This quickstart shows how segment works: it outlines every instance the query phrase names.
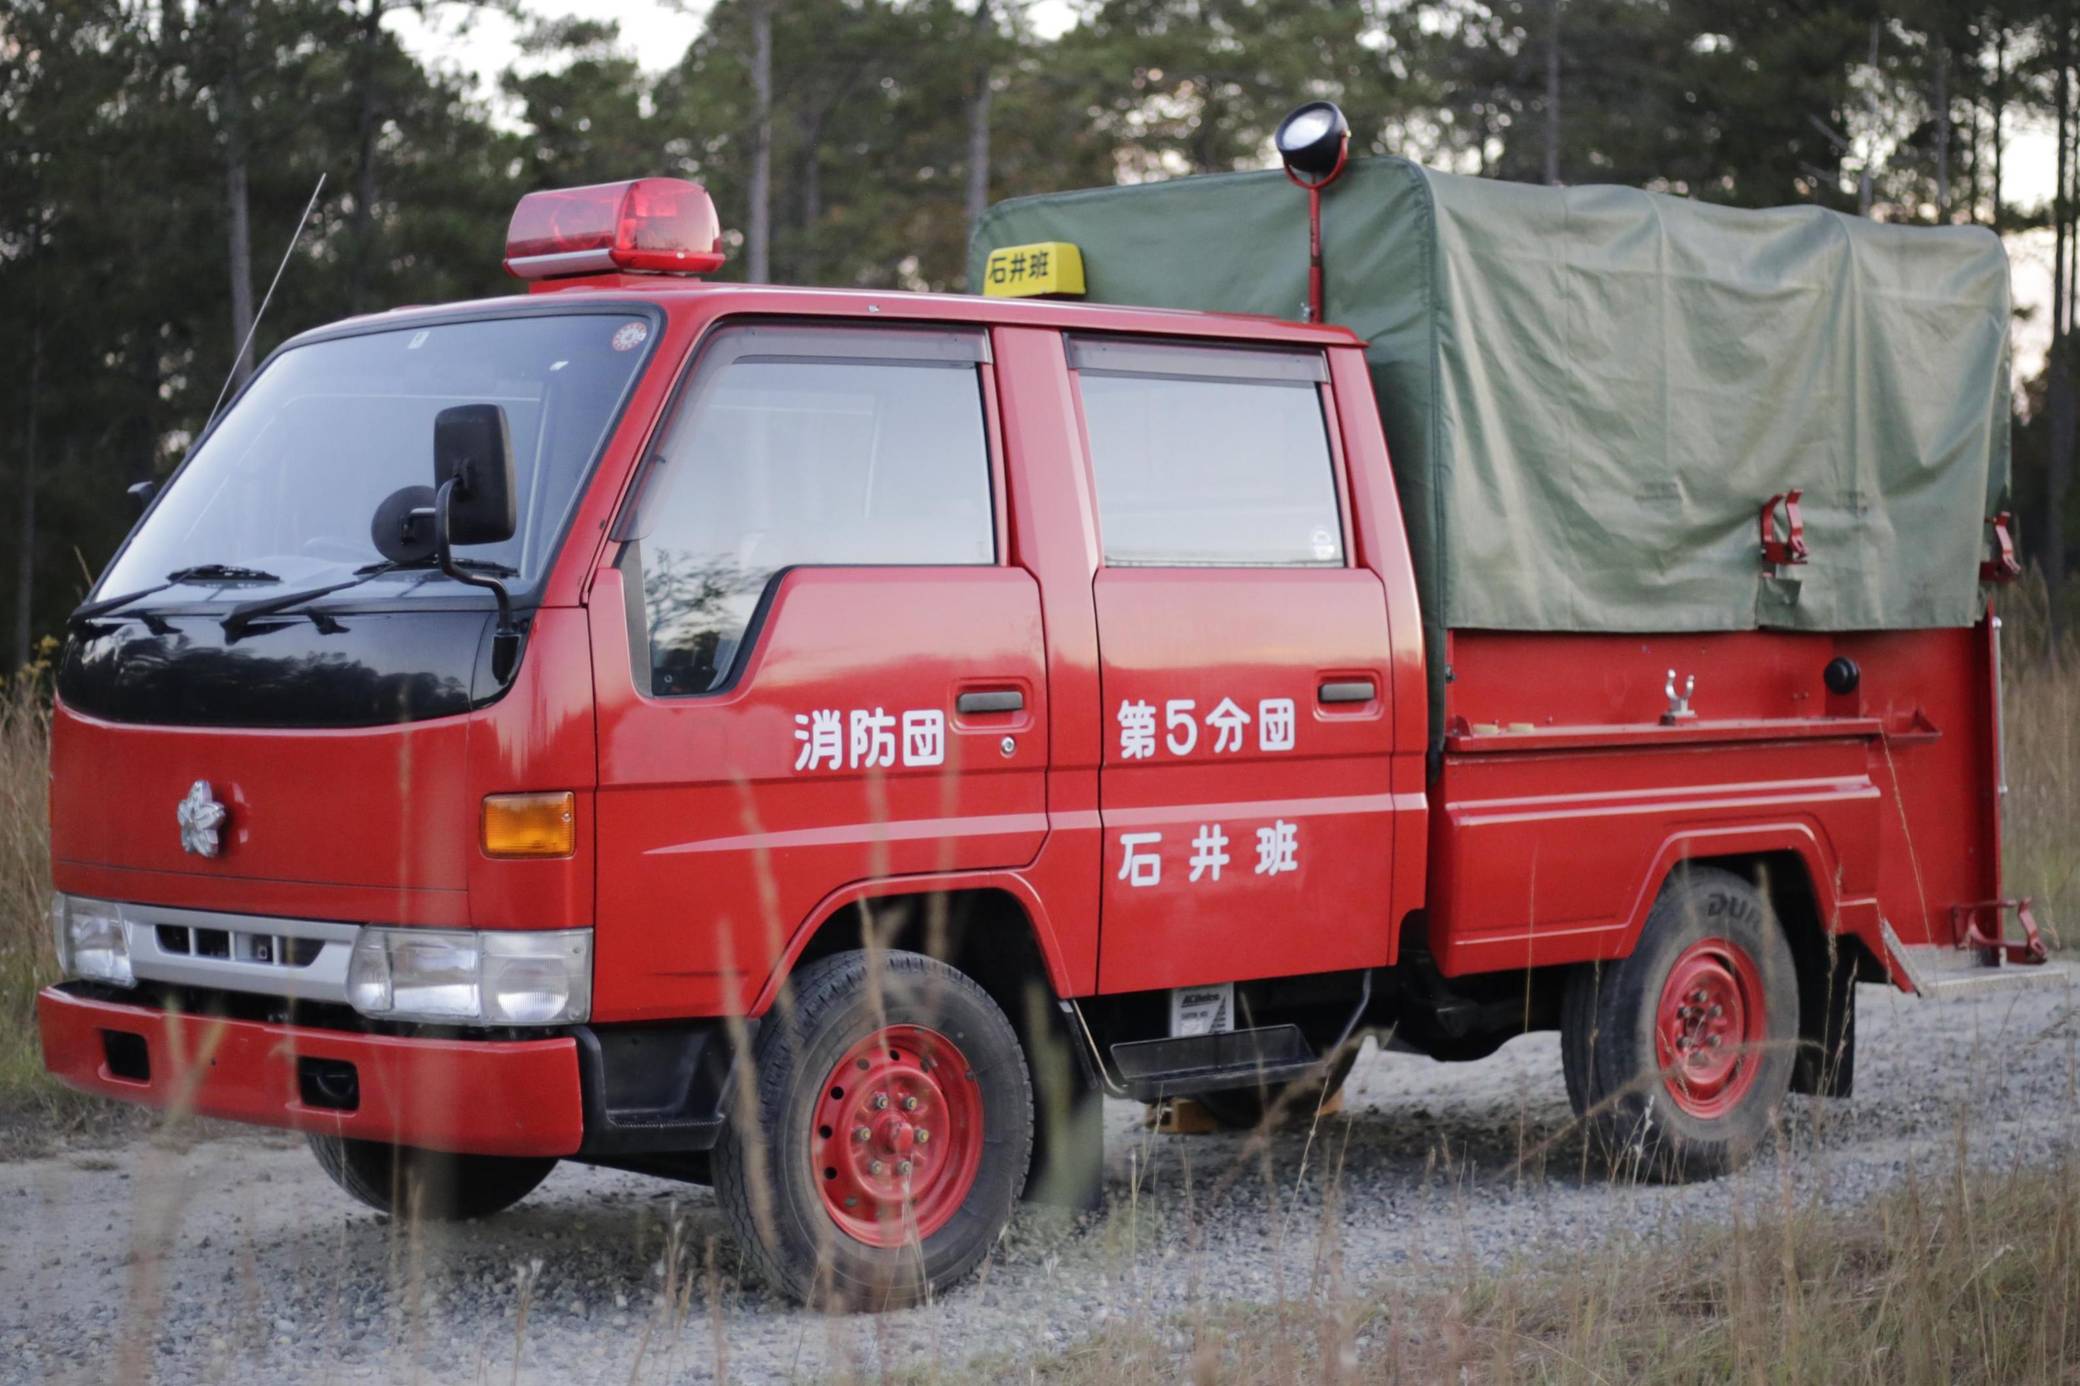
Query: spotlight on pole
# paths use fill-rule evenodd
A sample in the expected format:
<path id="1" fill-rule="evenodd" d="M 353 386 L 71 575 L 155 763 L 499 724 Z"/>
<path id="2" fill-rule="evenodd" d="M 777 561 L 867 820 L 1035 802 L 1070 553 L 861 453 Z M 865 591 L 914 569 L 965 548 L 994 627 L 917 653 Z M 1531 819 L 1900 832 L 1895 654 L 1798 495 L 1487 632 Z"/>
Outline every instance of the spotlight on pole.
<path id="1" fill-rule="evenodd" d="M 1323 279 L 1320 212 L 1320 193 L 1342 174 L 1347 163 L 1350 129 L 1342 110 L 1331 101 L 1315 101 L 1301 105 L 1284 117 L 1273 138 L 1289 180 L 1307 191 L 1309 200 L 1309 277 L 1305 321 L 1323 321 Z"/>

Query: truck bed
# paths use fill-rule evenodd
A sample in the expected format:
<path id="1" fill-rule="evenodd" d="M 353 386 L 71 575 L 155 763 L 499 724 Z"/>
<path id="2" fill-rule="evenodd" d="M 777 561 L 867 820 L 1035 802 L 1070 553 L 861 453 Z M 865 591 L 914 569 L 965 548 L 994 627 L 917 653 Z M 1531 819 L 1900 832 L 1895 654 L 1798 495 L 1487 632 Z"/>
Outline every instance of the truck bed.
<path id="1" fill-rule="evenodd" d="M 1685 858 L 1735 858 L 1760 866 L 1787 907 L 1803 893 L 1828 930 L 1857 938 L 1907 986 L 1883 939 L 1887 923 L 1902 945 L 1957 945 L 1974 908 L 2000 899 L 1997 669 L 1991 624 L 1971 628 L 1841 634 L 1764 632 L 1639 636 L 1459 631 L 1451 636 L 1449 702 L 1429 851 L 1430 946 L 1447 976 L 1617 957 L 1629 952 L 1667 869 Z M 1821 673 L 1838 656 L 1858 665 L 1859 687 L 1846 694 L 1830 693 Z M 1668 671 L 1695 682 L 1691 717 L 1669 718 Z"/>

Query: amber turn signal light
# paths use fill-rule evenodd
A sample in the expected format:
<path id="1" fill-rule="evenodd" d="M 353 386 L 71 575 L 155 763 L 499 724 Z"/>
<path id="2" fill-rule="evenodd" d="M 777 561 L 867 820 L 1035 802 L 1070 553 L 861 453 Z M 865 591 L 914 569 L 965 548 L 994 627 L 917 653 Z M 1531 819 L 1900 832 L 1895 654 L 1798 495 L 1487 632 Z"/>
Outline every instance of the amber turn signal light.
<path id="1" fill-rule="evenodd" d="M 493 794 L 483 800 L 481 836 L 484 853 L 500 858 L 563 857 L 572 855 L 575 843 L 574 794 L 570 792 Z"/>

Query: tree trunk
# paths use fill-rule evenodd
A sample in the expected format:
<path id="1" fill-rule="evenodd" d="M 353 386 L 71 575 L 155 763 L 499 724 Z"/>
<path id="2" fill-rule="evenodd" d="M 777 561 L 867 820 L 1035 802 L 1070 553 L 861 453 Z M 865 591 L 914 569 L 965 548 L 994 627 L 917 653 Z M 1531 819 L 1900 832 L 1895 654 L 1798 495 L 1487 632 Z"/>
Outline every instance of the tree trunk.
<path id="1" fill-rule="evenodd" d="M 1557 186 L 1560 181 L 1561 64 L 1561 25 L 1563 0 L 1549 0 L 1550 12 L 1545 57 L 1544 183 Z"/>
<path id="2" fill-rule="evenodd" d="M 1873 129 L 1872 140 L 1879 125 L 1877 105 L 1878 67 L 1880 53 L 1881 21 L 1875 18 L 1871 21 L 1867 62 L 1870 73 L 1870 95 L 1868 101 Z M 1860 167 L 1858 186 L 1859 215 L 1868 218 L 1871 212 L 1874 199 L 1874 146 L 1866 149 L 1859 161 Z"/>
<path id="3" fill-rule="evenodd" d="M 2064 601 L 2067 576 L 2065 514 L 2070 492 L 2076 436 L 2076 417 L 2071 336 L 2055 339 L 2050 353 L 2047 398 L 2050 432 L 2046 472 L 2046 505 L 2042 528 L 2043 551 L 2040 558 L 2050 599 L 2049 610 L 2054 638 L 2065 629 L 2067 614 Z"/>
<path id="4" fill-rule="evenodd" d="M 1991 225 L 1997 236 L 2004 230 L 2003 201 L 2003 133 L 2006 97 L 2006 35 L 2004 27 L 1996 31 L 1996 56 L 1992 105 L 1992 194 Z"/>
<path id="5" fill-rule="evenodd" d="M 2068 171 L 2068 138 L 2071 110 L 2071 96 L 2069 76 L 2071 33 L 2061 24 L 2055 98 L 2056 172 L 2053 199 L 2054 241 L 2052 336 L 2055 340 L 2071 330 L 2065 311 L 2066 293 L 2068 214 L 2067 193 Z"/>
<path id="6" fill-rule="evenodd" d="M 2052 333 L 2047 389 L 2050 435 L 2046 471 L 2046 511 L 2043 527 L 2044 549 L 2042 560 L 2050 599 L 2049 610 L 2054 637 L 2065 628 L 2066 540 L 2064 520 L 2073 467 L 2076 425 L 2072 322 L 2068 305 L 2069 175 L 2068 139 L 2071 126 L 2071 85 L 2072 35 L 2069 22 L 2060 23 L 2056 98 L 2057 179 L 2054 195 L 2055 246 Z"/>
<path id="7" fill-rule="evenodd" d="M 2074 119 L 2069 86 L 2066 150 L 2067 177 L 2063 184 L 2066 233 L 2067 265 L 2065 278 L 2066 298 L 2063 315 L 2067 333 L 2073 333 L 2076 325 L 2076 307 L 2080 307 L 2080 119 Z M 2069 16 L 2061 32 L 2061 83 L 2070 83 L 2076 36 L 2080 36 L 2080 15 Z"/>
<path id="8" fill-rule="evenodd" d="M 1967 101 L 1966 153 L 1967 163 L 1965 209 L 1968 224 L 1977 224 L 1979 219 L 1980 191 L 1980 120 L 1978 96 L 1976 86 Z M 1968 69 L 1976 79 L 1980 71 L 1977 63 L 1979 50 L 1975 49 L 1973 62 Z"/>
<path id="9" fill-rule="evenodd" d="M 235 357 L 232 376 L 233 390 L 243 385 L 254 369 L 250 338 L 254 316 L 251 259 L 251 244 L 245 92 L 242 65 L 247 10 L 239 0 L 225 6 L 225 65 L 220 104 L 223 135 L 228 220 L 231 329 Z"/>
<path id="10" fill-rule="evenodd" d="M 1949 86 L 1951 51 L 1947 37 L 1937 40 L 1934 103 L 1935 122 L 1937 219 L 1940 224 L 1947 224 L 1950 219 L 1950 169 L 1952 134 L 1951 101 Z"/>
<path id="11" fill-rule="evenodd" d="M 373 208 L 377 197 L 376 150 L 379 116 L 376 87 L 377 57 L 386 0 L 368 0 L 356 65 L 358 92 L 356 181 L 350 227 L 351 255 L 348 296 L 353 313 L 366 312 L 373 236 Z"/>
<path id="12" fill-rule="evenodd" d="M 749 217 L 747 235 L 747 279 L 756 283 L 770 280 L 770 203 L 772 124 L 772 18 L 769 0 L 756 0 L 751 17 L 753 36 L 752 75 L 755 105 Z"/>
<path id="13" fill-rule="evenodd" d="M 24 447 L 21 460 L 19 509 L 16 546 L 17 570 L 14 657 L 10 668 L 19 668 L 29 663 L 32 647 L 33 596 L 39 439 L 38 428 L 41 403 L 43 327 L 39 308 L 32 308 L 31 345 Z"/>
<path id="14" fill-rule="evenodd" d="M 803 145 L 799 172 L 801 237 L 798 246 L 797 263 L 788 267 L 788 282 L 815 284 L 820 273 L 818 232 L 823 212 L 820 151 L 823 133 L 830 115 L 835 108 L 834 102 L 801 126 Z"/>
<path id="15" fill-rule="evenodd" d="M 991 150 L 992 67 L 987 49 L 994 36 L 991 0 L 977 0 L 974 18 L 975 38 L 978 56 L 972 76 L 972 86 L 967 113 L 967 148 L 965 206 L 966 223 L 971 235 L 988 206 Z"/>

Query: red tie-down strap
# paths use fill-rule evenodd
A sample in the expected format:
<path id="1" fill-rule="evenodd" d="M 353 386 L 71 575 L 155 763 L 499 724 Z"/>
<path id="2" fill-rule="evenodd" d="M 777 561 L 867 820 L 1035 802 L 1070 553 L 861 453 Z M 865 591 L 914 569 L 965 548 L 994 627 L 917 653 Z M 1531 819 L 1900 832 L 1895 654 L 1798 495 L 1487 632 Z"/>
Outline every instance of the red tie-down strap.
<path id="1" fill-rule="evenodd" d="M 1763 561 L 1767 566 L 1802 565 L 1808 561 L 1809 551 L 1805 539 L 1800 503 L 1803 489 L 1794 489 L 1771 496 L 1760 508 L 1759 525 Z M 1780 505 L 1783 513 L 1783 537 L 1779 538 L 1775 518 Z"/>
<path id="2" fill-rule="evenodd" d="M 1992 528 L 1991 555 L 1980 564 L 1980 579 L 1985 582 L 2004 583 L 2013 581 L 2019 577 L 2022 570 L 2016 558 L 2012 535 L 2012 512 L 2002 512 L 1986 521 Z"/>

